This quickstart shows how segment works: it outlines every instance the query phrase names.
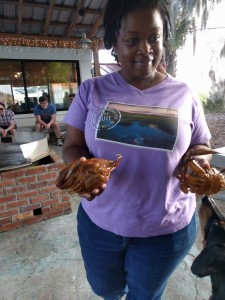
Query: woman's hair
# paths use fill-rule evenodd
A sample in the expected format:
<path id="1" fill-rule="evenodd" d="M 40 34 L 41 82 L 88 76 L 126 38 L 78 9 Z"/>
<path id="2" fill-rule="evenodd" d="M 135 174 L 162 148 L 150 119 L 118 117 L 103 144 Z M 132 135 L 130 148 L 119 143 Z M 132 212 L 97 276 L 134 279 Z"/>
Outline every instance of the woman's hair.
<path id="1" fill-rule="evenodd" d="M 106 49 L 111 49 L 116 43 L 118 34 L 121 26 L 121 22 L 124 17 L 130 12 L 142 9 L 150 8 L 157 9 L 161 16 L 163 21 L 164 45 L 167 40 L 169 35 L 170 29 L 170 22 L 169 13 L 167 8 L 167 4 L 166 0 L 108 0 L 105 9 L 103 21 L 103 25 L 105 30 L 104 37 L 104 44 Z M 112 48 L 112 54 L 118 62 L 118 60 Z"/>
<path id="2" fill-rule="evenodd" d="M 0 102 L 0 104 L 4 109 L 5 107 L 5 103 L 4 102 Z"/>

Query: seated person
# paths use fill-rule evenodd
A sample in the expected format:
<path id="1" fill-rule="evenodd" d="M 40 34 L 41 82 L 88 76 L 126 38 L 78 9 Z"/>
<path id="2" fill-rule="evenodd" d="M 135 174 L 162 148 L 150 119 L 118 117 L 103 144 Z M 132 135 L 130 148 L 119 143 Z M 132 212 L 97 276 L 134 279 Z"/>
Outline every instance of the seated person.
<path id="1" fill-rule="evenodd" d="M 15 131 L 17 127 L 16 123 L 15 118 L 14 112 L 10 110 L 5 108 L 5 104 L 2 102 L 0 102 L 0 134 L 4 137 L 6 136 L 8 132 L 12 135 L 14 135 Z"/>
<path id="2" fill-rule="evenodd" d="M 41 96 L 39 99 L 39 104 L 35 106 L 33 113 L 34 113 L 36 119 L 35 130 L 36 132 L 40 132 L 43 128 L 48 129 L 53 128 L 55 134 L 57 138 L 57 142 L 58 146 L 62 146 L 63 145 L 62 138 L 59 125 L 56 120 L 56 107 L 48 102 L 48 98 L 45 96 Z"/>
<path id="3" fill-rule="evenodd" d="M 7 109 L 9 109 L 13 111 L 14 112 L 19 112 L 19 103 L 17 101 L 13 100 L 8 106 Z"/>
<path id="4" fill-rule="evenodd" d="M 75 96 L 75 93 L 73 93 L 69 94 L 67 97 L 66 95 L 66 100 L 64 102 L 64 106 L 65 108 L 69 108 L 69 107 L 71 104 Z"/>
<path id="5" fill-rule="evenodd" d="M 74 93 L 71 94 L 70 93 L 68 99 L 69 97 L 69 106 L 71 104 L 76 94 Z"/>
<path id="6" fill-rule="evenodd" d="M 37 104 L 37 98 L 35 97 L 30 97 L 29 100 L 29 108 L 32 112 L 34 108 Z"/>

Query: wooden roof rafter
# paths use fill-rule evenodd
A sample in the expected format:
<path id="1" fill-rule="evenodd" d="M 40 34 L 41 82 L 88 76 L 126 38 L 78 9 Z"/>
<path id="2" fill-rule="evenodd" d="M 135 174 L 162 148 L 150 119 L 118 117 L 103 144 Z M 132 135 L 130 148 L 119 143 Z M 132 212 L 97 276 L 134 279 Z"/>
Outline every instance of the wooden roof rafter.
<path id="1" fill-rule="evenodd" d="M 49 7 L 47 11 L 47 15 L 45 23 L 44 28 L 43 36 L 47 36 L 48 32 L 49 25 L 51 21 L 52 14 L 55 4 L 55 0 L 51 0 L 49 6 Z"/>
<path id="2" fill-rule="evenodd" d="M 73 15 L 72 21 L 71 22 L 68 28 L 67 32 L 66 37 L 69 38 L 74 30 L 74 28 L 76 25 L 76 21 L 77 17 L 79 14 L 79 10 L 82 9 L 83 6 L 85 2 L 85 0 L 80 0 L 80 4 L 79 5 L 76 9 Z"/>
<path id="3" fill-rule="evenodd" d="M 22 32 L 22 24 L 23 8 L 23 0 L 19 0 L 18 11 L 18 18 L 17 22 L 18 26 L 17 33 L 20 35 Z"/>
<path id="4" fill-rule="evenodd" d="M 92 25 L 92 27 L 88 35 L 88 38 L 93 38 L 94 35 L 97 30 L 100 29 L 101 26 L 103 21 L 103 10 L 99 15 L 94 25 Z"/>

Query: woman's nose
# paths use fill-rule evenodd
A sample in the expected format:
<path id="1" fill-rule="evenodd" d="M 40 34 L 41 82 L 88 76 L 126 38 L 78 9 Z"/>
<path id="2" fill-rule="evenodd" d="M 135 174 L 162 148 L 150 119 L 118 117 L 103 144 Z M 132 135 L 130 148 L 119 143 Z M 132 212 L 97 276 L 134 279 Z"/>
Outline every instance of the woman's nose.
<path id="1" fill-rule="evenodd" d="M 141 41 L 139 44 L 138 52 L 141 54 L 146 55 L 147 55 L 152 52 L 153 52 L 152 48 L 149 42 L 147 41 Z"/>

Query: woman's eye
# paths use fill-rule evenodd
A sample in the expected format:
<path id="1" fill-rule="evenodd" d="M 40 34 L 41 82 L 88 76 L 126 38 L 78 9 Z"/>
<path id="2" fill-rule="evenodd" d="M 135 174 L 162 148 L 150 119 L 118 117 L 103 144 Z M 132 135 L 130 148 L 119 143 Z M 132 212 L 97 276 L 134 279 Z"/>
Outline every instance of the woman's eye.
<path id="1" fill-rule="evenodd" d="M 127 41 L 126 39 L 126 44 L 129 45 L 134 45 L 138 42 L 137 41 L 136 39 L 128 39 Z"/>
<path id="2" fill-rule="evenodd" d="M 149 41 L 150 43 L 154 43 L 160 40 L 160 35 L 155 35 L 157 36 L 150 37 Z"/>

